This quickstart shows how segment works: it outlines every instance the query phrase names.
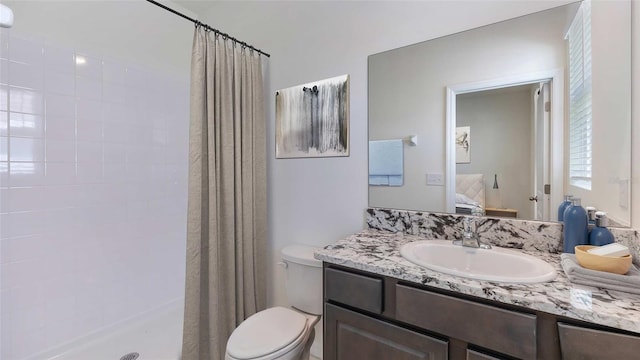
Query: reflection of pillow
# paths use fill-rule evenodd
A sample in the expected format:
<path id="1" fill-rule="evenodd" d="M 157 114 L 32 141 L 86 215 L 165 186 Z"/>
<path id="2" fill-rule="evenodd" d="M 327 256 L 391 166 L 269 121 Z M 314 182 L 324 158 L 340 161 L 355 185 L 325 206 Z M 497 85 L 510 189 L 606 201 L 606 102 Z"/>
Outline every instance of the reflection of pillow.
<path id="1" fill-rule="evenodd" d="M 471 199 L 465 195 L 464 194 L 456 193 L 456 203 L 459 204 L 466 204 L 475 206 L 480 207 L 480 204 L 477 202 Z"/>

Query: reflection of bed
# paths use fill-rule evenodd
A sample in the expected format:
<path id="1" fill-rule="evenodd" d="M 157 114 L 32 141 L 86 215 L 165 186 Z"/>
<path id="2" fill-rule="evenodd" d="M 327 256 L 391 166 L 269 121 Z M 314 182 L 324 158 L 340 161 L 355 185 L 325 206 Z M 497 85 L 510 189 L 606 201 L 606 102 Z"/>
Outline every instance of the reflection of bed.
<path id="1" fill-rule="evenodd" d="M 485 193 L 484 174 L 456 174 L 456 213 L 463 214 L 467 214 L 480 215 L 484 214 L 485 202 Z"/>

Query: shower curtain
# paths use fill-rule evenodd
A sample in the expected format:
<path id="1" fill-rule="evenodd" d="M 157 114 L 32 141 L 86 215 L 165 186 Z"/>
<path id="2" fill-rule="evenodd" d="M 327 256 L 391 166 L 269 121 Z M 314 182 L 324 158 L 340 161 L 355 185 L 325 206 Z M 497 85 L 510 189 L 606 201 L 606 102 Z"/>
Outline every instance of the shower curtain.
<path id="1" fill-rule="evenodd" d="M 191 76 L 191 94 L 187 250 L 185 309 L 182 355 L 183 360 L 223 359 L 227 340 L 232 331 L 247 317 L 265 308 L 266 298 L 264 261 L 266 236 L 266 161 L 265 116 L 261 57 L 253 51 L 197 26 L 194 35 Z"/>

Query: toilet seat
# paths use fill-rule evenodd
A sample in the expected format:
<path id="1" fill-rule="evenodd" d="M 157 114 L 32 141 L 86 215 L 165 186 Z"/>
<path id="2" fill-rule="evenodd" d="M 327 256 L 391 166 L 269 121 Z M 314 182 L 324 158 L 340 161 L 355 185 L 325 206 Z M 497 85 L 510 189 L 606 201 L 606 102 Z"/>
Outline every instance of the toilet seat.
<path id="1" fill-rule="evenodd" d="M 259 360 L 276 359 L 293 350 L 306 340 L 310 332 L 309 318 L 298 312 L 288 308 L 280 307 L 274 307 L 257 313 L 246 319 L 232 334 L 227 344 L 226 352 L 229 359 L 244 360 Z"/>

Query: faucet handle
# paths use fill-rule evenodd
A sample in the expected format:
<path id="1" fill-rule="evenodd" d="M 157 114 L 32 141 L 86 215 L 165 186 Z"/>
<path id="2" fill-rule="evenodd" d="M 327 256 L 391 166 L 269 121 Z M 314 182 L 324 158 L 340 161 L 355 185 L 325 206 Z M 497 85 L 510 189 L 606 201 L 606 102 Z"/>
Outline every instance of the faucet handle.
<path id="1" fill-rule="evenodd" d="M 471 236 L 476 233 L 477 228 L 475 219 L 471 217 L 467 217 L 463 218 L 463 227 L 464 235 L 468 237 Z"/>

